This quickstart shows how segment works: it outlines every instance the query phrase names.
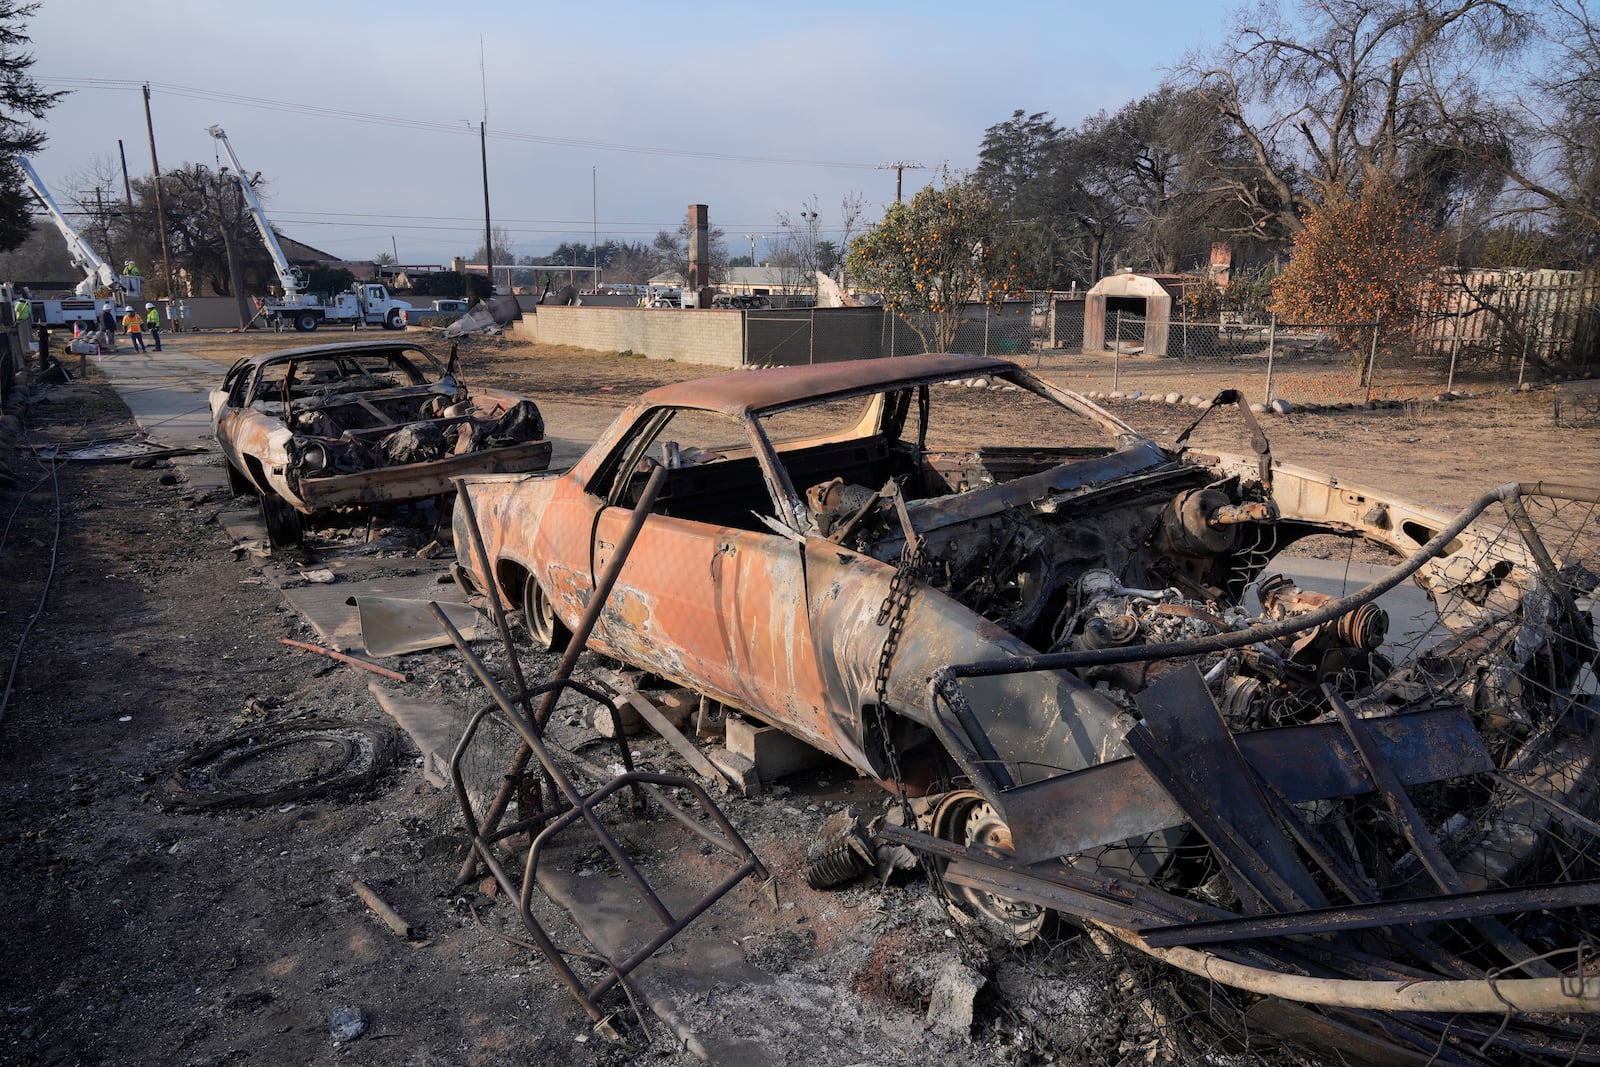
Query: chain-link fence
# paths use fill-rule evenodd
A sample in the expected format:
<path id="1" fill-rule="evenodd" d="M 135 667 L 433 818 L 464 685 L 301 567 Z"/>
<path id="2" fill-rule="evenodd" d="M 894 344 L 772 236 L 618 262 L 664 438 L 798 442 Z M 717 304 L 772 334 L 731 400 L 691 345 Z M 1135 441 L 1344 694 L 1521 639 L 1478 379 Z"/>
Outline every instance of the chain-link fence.
<path id="1" fill-rule="evenodd" d="M 954 325 L 954 341 L 940 346 L 938 340 L 943 324 L 937 315 L 902 315 L 881 307 L 776 309 L 746 312 L 744 319 L 744 365 L 749 366 L 792 366 L 921 353 L 939 348 L 964 354 L 990 356 L 1022 356 L 1042 349 L 1044 342 L 1044 316 L 1031 300 L 1008 301 L 998 307 L 974 306 L 966 309 Z"/>
<path id="2" fill-rule="evenodd" d="M 1389 328 L 1383 321 L 1293 323 L 1276 320 L 1157 318 L 1122 310 L 1106 310 L 1100 347 L 1085 347 L 1083 302 L 1042 296 L 1037 300 L 1009 301 L 998 307 L 970 306 L 954 325 L 954 341 L 940 345 L 941 322 L 936 315 L 903 315 L 880 307 L 776 309 L 744 313 L 744 362 L 746 366 L 800 365 L 913 354 L 940 348 L 965 354 L 1012 358 L 1033 368 L 1055 372 L 1074 389 L 1211 396 L 1224 387 L 1241 388 L 1252 401 L 1267 403 L 1279 398 L 1300 406 L 1420 400 L 1445 393 L 1506 389 L 1551 378 L 1552 368 L 1589 367 L 1588 349 L 1568 336 L 1560 365 L 1551 364 L 1551 348 L 1532 327 L 1514 336 L 1488 330 L 1479 319 L 1464 314 L 1431 323 L 1425 330 Z M 1511 355 L 1509 337 L 1522 347 Z"/>
<path id="3" fill-rule="evenodd" d="M 1280 398 L 1301 406 L 1418 400 L 1449 392 L 1514 388 L 1532 379 L 1537 366 L 1530 360 L 1467 358 L 1474 351 L 1466 337 L 1435 338 L 1421 344 L 1413 331 L 1388 330 L 1381 321 L 1293 323 L 1270 318 L 1260 322 L 1229 320 L 1158 320 L 1123 312 L 1106 313 L 1104 348 L 1040 350 L 1032 365 L 1061 373 L 1074 388 L 1087 390 L 1212 396 L 1223 387 L 1241 388 L 1251 400 L 1265 403 Z"/>

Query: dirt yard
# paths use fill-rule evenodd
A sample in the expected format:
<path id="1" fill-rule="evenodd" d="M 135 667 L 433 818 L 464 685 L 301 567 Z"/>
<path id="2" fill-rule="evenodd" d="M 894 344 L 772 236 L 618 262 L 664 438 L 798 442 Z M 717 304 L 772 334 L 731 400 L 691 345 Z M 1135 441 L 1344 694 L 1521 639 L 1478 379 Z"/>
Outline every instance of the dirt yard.
<path id="1" fill-rule="evenodd" d="M 465 837 L 450 794 L 426 784 L 408 742 L 377 780 L 342 793 L 218 810 L 166 810 L 157 803 L 185 755 L 235 732 L 312 719 L 381 732 L 390 724 L 359 672 L 279 644 L 309 633 L 262 577 L 263 561 L 236 547 L 215 520 L 230 499 L 189 486 L 168 463 L 41 463 L 31 446 L 108 440 L 133 428 L 117 396 L 91 373 L 89 381 L 28 387 L 6 419 L 4 557 L 10 586 L 0 610 L 7 678 L 0 704 L 0 903 L 8 937 L 0 962 L 0 1061 L 19 1064 L 682 1064 L 697 1062 L 657 1023 L 627 1046 L 604 1041 L 534 952 L 505 938 L 523 936 L 510 905 L 481 884 L 452 888 Z M 835 769 L 811 775 L 758 801 L 729 800 L 728 812 L 781 880 L 781 906 L 773 913 L 743 886 L 703 919 L 699 944 L 741 953 L 761 977 L 708 984 L 685 1010 L 686 1022 L 734 1043 L 725 1063 L 1149 1063 L 1160 1055 L 1145 1000 L 1117 993 L 1123 974 L 1076 941 L 1017 952 L 994 946 L 952 919 L 920 880 L 813 893 L 799 871 L 816 824 L 845 802 L 877 811 L 880 796 Z M 1384 409 L 1263 417 L 1275 457 L 1452 506 L 1508 480 L 1594 481 L 1600 474 L 1600 430 L 1553 430 L 1548 395 L 1535 392 Z M 716 373 L 710 368 L 478 340 L 461 348 L 467 381 L 515 388 L 534 398 L 569 456 L 643 388 Z M 958 962 L 988 977 L 971 1031 L 930 1027 L 923 1012 L 938 967 Z M 406 667 L 422 690 L 469 706 L 483 701 L 453 652 L 408 656 Z M 299 344 L 301 337 L 178 334 L 165 343 L 225 367 L 245 351 Z M 1171 438 L 1197 411 L 1143 402 L 1114 404 L 1117 414 L 1158 437 Z M 1181 1063 L 1214 1046 L 1176 998 L 1164 1006 Z M 1237 414 L 1216 412 L 1194 439 L 1200 447 L 1249 451 Z M 411 923 L 410 937 L 393 933 L 358 899 L 351 879 L 361 879 Z M 678 766 L 660 746 L 638 741 L 649 765 Z M 333 1030 L 359 1013 L 366 1032 L 343 1041 Z M 557 943 L 577 944 L 573 929 L 552 918 Z M 402 537 L 387 551 L 398 565 L 414 552 Z M 1047 373 L 1070 386 L 1073 370 L 1051 367 Z"/>

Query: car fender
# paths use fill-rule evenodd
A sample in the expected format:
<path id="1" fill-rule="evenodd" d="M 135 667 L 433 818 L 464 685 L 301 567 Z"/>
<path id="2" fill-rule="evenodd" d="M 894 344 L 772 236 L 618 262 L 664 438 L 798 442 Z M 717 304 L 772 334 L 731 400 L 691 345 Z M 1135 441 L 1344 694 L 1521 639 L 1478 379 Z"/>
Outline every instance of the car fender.
<path id="1" fill-rule="evenodd" d="M 1124 755 L 1121 739 L 1132 724 L 1118 706 L 1068 673 L 1055 671 L 962 680 L 961 688 L 992 746 L 1020 784 Z M 884 772 L 864 751 L 864 712 L 878 702 L 875 683 L 889 626 L 877 621 L 896 568 L 817 537 L 807 541 L 807 599 L 816 649 L 830 697 L 829 710 L 839 755 L 872 774 Z M 1029 645 L 935 589 L 915 585 L 897 649 L 889 666 L 887 699 L 890 709 L 940 733 L 964 734 L 948 707 L 935 707 L 931 688 L 935 673 L 947 665 L 1036 652 Z"/>

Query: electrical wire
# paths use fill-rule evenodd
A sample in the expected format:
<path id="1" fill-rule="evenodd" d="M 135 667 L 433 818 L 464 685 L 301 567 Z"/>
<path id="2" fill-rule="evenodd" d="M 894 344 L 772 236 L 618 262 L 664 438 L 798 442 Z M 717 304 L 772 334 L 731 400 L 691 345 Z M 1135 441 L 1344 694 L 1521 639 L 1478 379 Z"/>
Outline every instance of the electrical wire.
<path id="1" fill-rule="evenodd" d="M 38 489 L 47 479 L 52 482 L 54 494 L 54 527 L 48 566 L 38 604 L 19 637 L 8 673 L 4 692 L 0 694 L 0 724 L 4 721 L 22 655 L 29 635 L 43 613 L 52 584 L 57 562 L 61 531 L 61 498 L 58 474 L 59 463 L 52 462 L 48 474 L 42 477 L 19 500 L 7 522 L 4 533 L 0 533 L 0 546 L 4 545 L 9 536 L 12 522 L 29 494 Z"/>
<path id="2" fill-rule="evenodd" d="M 359 123 L 365 126 L 378 126 L 466 136 L 478 133 L 468 122 L 439 122 L 289 102 L 173 84 L 132 80 L 40 75 L 39 80 L 46 85 L 96 89 L 141 90 L 148 84 L 152 92 L 185 98 L 222 102 L 255 109 L 298 114 Z M 559 137 L 521 132 L 485 129 L 484 134 L 491 139 L 590 150 L 665 157 L 772 165 L 874 170 L 879 169 L 879 164 L 871 163 L 760 156 L 747 154 L 683 149 Z"/>

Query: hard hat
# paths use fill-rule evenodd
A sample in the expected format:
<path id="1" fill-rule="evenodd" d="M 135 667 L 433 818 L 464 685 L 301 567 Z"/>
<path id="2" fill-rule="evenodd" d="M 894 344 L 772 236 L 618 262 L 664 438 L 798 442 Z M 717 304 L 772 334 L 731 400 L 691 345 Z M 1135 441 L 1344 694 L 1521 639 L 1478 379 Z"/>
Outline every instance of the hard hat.
<path id="1" fill-rule="evenodd" d="M 131 313 L 134 309 L 130 304 L 129 306 L 125 306 L 122 311 Z"/>
<path id="2" fill-rule="evenodd" d="M 156 306 L 152 303 L 148 302 L 144 305 L 146 309 L 152 309 Z"/>

